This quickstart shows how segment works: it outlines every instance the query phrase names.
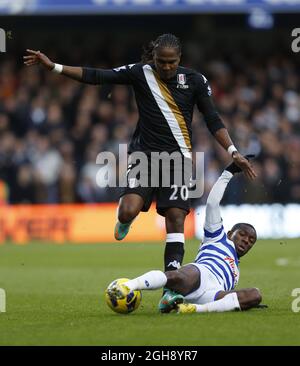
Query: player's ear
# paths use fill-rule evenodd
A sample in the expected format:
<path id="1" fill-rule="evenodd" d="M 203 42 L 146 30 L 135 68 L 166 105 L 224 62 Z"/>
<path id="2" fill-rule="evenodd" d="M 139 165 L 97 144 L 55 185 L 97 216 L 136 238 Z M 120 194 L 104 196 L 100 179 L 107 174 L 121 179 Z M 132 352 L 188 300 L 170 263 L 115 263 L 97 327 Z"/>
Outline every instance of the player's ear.
<path id="1" fill-rule="evenodd" d="M 231 240 L 233 232 L 234 231 L 229 230 L 227 233 L 227 237 Z"/>

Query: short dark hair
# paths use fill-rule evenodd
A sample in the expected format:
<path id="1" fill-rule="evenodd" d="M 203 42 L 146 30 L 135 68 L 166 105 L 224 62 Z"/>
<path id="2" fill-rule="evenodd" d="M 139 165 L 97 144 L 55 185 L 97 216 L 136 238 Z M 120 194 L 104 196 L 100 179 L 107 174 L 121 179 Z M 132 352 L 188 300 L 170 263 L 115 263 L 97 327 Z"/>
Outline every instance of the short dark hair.
<path id="1" fill-rule="evenodd" d="M 248 223 L 239 223 L 235 224 L 232 228 L 231 231 L 233 231 L 233 232 L 240 229 L 243 229 L 243 226 L 247 226 L 252 228 L 254 231 L 256 235 L 256 230 L 253 225 L 252 225 Z"/>
<path id="2" fill-rule="evenodd" d="M 168 34 L 163 34 L 159 36 L 156 40 L 150 42 L 147 47 L 144 47 L 143 52 L 142 58 L 142 62 L 145 63 L 152 62 L 153 60 L 153 52 L 159 48 L 175 48 L 177 49 L 179 54 L 181 53 L 182 46 L 180 40 L 175 35 L 167 33 Z"/>

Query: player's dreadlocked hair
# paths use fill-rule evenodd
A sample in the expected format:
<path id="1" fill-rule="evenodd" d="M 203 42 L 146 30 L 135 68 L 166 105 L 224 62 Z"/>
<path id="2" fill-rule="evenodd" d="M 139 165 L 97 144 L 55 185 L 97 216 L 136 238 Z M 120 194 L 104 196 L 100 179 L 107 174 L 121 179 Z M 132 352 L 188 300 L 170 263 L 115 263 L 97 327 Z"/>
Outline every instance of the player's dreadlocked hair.
<path id="1" fill-rule="evenodd" d="M 163 34 L 158 37 L 155 41 L 151 41 L 148 46 L 143 48 L 142 61 L 142 63 L 148 63 L 152 61 L 153 61 L 153 52 L 159 48 L 175 48 L 177 49 L 179 54 L 181 53 L 181 43 L 179 39 L 180 38 L 178 38 L 172 34 Z"/>

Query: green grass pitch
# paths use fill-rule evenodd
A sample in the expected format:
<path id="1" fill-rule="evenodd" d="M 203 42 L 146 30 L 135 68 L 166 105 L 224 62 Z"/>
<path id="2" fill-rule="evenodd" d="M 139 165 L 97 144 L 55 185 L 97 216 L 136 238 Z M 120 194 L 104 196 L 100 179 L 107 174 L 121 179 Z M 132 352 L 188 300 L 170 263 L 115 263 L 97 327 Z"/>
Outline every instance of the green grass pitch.
<path id="1" fill-rule="evenodd" d="M 241 274 L 239 287 L 259 287 L 263 294 L 263 302 L 269 305 L 269 309 L 254 309 L 247 312 L 240 312 L 180 315 L 175 313 L 169 314 L 158 314 L 157 305 L 162 291 L 144 291 L 141 305 L 137 311 L 128 315 L 120 315 L 111 311 L 105 304 L 103 293 L 107 285 L 114 279 L 122 277 L 134 277 L 152 269 L 162 269 L 162 264 L 164 245 L 159 243 L 141 244 L 60 245 L 36 243 L 23 246 L 8 244 L 0 245 L 0 287 L 6 291 L 7 303 L 5 313 L 0 313 L 0 345 L 180 345 L 300 345 L 300 312 L 292 312 L 292 302 L 296 300 L 292 295 L 292 290 L 300 287 L 300 240 L 279 240 L 258 241 L 252 251 L 241 260 Z M 198 247 L 198 241 L 194 240 L 186 243 L 185 263 L 193 260 Z"/>

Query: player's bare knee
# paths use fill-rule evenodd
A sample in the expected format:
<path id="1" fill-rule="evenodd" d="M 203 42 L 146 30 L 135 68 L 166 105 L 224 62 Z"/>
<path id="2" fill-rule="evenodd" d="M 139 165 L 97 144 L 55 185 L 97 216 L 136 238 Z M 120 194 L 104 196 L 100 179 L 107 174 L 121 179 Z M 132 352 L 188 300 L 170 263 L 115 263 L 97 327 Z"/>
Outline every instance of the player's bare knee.
<path id="1" fill-rule="evenodd" d="M 252 306 L 255 306 L 259 304 L 262 300 L 262 296 L 260 290 L 257 288 L 253 288 L 251 292 L 252 301 L 254 305 Z"/>
<path id="2" fill-rule="evenodd" d="M 129 205 L 127 205 L 120 208 L 118 214 L 118 218 L 119 222 L 123 223 L 127 223 L 131 221 L 135 218 L 138 213 L 138 211 L 133 207 Z"/>
<path id="3" fill-rule="evenodd" d="M 262 300 L 262 296 L 259 289 L 257 288 L 251 288 L 243 290 L 237 292 L 238 297 L 241 309 L 242 310 L 247 310 L 258 305 Z"/>
<path id="4" fill-rule="evenodd" d="M 185 276 L 179 271 L 177 270 L 173 270 L 175 271 L 171 271 L 165 272 L 167 278 L 167 282 L 166 286 L 171 289 L 178 292 L 182 287 L 184 283 Z"/>

